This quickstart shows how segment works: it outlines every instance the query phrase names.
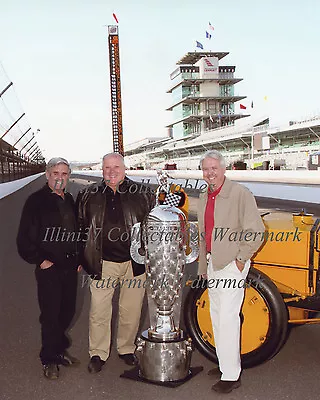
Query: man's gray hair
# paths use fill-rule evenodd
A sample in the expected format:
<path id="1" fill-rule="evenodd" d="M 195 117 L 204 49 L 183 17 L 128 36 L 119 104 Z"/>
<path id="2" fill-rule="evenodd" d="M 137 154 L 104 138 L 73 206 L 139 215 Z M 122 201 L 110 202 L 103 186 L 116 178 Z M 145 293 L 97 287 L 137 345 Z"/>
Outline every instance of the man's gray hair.
<path id="1" fill-rule="evenodd" d="M 124 166 L 125 164 L 124 158 L 120 153 L 113 152 L 109 153 L 108 153 L 104 155 L 102 159 L 102 164 L 106 158 L 111 157 L 116 157 L 120 158 L 123 163 Z"/>
<path id="2" fill-rule="evenodd" d="M 69 173 L 71 173 L 71 170 L 69 162 L 65 159 L 61 157 L 54 157 L 56 158 L 51 158 L 46 165 L 46 171 L 47 171 L 51 168 L 55 166 L 60 164 L 64 164 L 69 167 Z"/>
<path id="3" fill-rule="evenodd" d="M 225 159 L 221 153 L 219 151 L 215 150 L 208 150 L 200 159 L 200 166 L 202 169 L 202 164 L 205 158 L 212 158 L 218 160 L 220 164 L 221 167 L 226 167 L 226 163 Z"/>

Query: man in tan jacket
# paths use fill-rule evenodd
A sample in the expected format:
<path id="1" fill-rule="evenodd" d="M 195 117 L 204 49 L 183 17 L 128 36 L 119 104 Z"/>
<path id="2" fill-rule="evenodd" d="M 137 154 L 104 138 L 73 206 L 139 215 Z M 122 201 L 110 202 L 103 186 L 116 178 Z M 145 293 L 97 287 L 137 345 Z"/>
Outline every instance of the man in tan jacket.
<path id="1" fill-rule="evenodd" d="M 226 166 L 224 158 L 217 150 L 207 151 L 200 161 L 200 165 L 203 172 L 203 177 L 208 185 L 207 189 L 200 194 L 198 208 L 198 218 L 200 238 L 199 268 L 198 274 L 208 279 L 208 289 L 210 304 L 210 312 L 213 328 L 217 356 L 219 361 L 219 367 L 210 374 L 221 375 L 221 379 L 211 388 L 218 392 L 227 393 L 240 386 L 241 363 L 240 356 L 240 311 L 244 295 L 245 280 L 250 267 L 250 259 L 263 243 L 265 229 L 253 195 L 247 188 L 225 177 Z"/>

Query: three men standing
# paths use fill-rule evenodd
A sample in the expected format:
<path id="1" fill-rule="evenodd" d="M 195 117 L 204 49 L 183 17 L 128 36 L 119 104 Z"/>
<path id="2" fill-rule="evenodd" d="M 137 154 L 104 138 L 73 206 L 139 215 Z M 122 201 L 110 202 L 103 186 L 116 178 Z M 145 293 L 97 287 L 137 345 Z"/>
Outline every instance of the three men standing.
<path id="1" fill-rule="evenodd" d="M 115 287 L 120 283 L 119 312 L 117 346 L 119 357 L 129 365 L 136 365 L 135 350 L 135 340 L 139 325 L 144 292 L 145 266 L 134 262 L 130 256 L 131 228 L 135 223 L 143 221 L 155 204 L 155 197 L 150 189 L 125 177 L 124 157 L 116 153 L 110 153 L 103 157 L 103 180 L 79 193 L 77 201 L 78 218 L 85 240 L 52 240 L 47 229 L 56 229 L 70 234 L 77 231 L 73 198 L 65 189 L 70 173 L 69 163 L 63 158 L 50 159 L 46 170 L 47 184 L 28 198 L 23 210 L 17 240 L 19 254 L 26 261 L 36 265 L 35 271 L 38 287 L 38 298 L 41 314 L 42 346 L 40 356 L 46 377 L 52 379 L 59 377 L 59 364 L 71 365 L 79 362 L 66 351 L 70 344 L 65 332 L 74 316 L 77 284 L 77 271 L 79 263 L 94 280 L 90 285 L 91 299 L 89 322 L 89 373 L 100 372 L 110 354 L 112 302 Z M 229 235 L 216 237 L 216 229 L 223 229 L 249 237 L 265 229 L 259 214 L 253 195 L 243 186 L 225 178 L 225 161 L 220 153 L 214 150 L 206 153 L 200 161 L 204 179 L 208 184 L 208 190 L 200 194 L 198 210 L 199 231 L 205 233 L 205 240 L 200 240 L 199 275 L 206 276 L 211 280 L 228 279 L 245 280 L 250 267 L 250 259 L 262 243 L 258 240 L 228 240 Z M 240 358 L 240 311 L 244 294 L 244 287 L 231 288 L 217 285 L 209 288 L 210 311 L 219 363 L 218 374 L 222 373 L 220 381 L 212 387 L 216 391 L 226 393 L 240 386 L 241 363 Z M 82 246 L 80 263 L 77 256 L 79 242 Z"/>
<path id="2" fill-rule="evenodd" d="M 241 385 L 240 334 L 240 312 L 244 296 L 244 285 L 233 287 L 218 284 L 218 282 L 231 279 L 244 282 L 250 267 L 250 259 L 262 244 L 259 233 L 264 232 L 265 228 L 256 205 L 254 197 L 247 188 L 225 177 L 226 166 L 224 158 L 217 150 L 207 151 L 200 161 L 200 165 L 203 172 L 203 177 L 208 185 L 208 189 L 200 194 L 198 205 L 198 215 L 199 231 L 201 236 L 198 274 L 208 278 L 208 282 L 215 283 L 208 287 L 210 306 L 210 312 L 219 367 L 214 372 L 222 378 L 211 389 L 224 393 L 228 393 Z M 223 231 L 228 233 L 223 235 Z"/>

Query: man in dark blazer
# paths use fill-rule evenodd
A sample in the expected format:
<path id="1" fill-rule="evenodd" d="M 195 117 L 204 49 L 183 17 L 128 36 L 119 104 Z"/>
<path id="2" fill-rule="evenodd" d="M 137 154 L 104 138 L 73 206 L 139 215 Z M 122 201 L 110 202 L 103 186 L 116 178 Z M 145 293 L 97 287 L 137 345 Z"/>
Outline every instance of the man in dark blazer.
<path id="1" fill-rule="evenodd" d="M 42 345 L 40 353 L 40 357 L 43 367 L 44 376 L 49 379 L 57 379 L 59 375 L 59 365 L 75 365 L 80 362 L 65 350 L 70 346 L 66 331 L 75 313 L 78 262 L 77 251 L 77 228 L 73 196 L 65 190 L 71 171 L 68 161 L 62 158 L 52 158 L 46 166 L 46 173 L 47 183 L 38 191 L 30 195 L 25 204 L 22 213 L 17 239 L 18 254 L 27 262 L 36 265 L 35 272 L 37 286 L 39 307 L 41 312 L 40 316 Z"/>

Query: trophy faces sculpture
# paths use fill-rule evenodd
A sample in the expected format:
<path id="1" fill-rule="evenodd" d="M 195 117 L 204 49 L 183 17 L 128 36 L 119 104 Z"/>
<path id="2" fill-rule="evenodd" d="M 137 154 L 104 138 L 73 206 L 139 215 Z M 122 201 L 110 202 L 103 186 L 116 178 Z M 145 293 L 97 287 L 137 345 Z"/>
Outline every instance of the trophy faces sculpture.
<path id="1" fill-rule="evenodd" d="M 190 373 L 190 368 L 192 348 L 191 343 L 180 328 L 180 317 L 182 293 L 182 286 L 185 264 L 194 261 L 198 255 L 198 231 L 195 225 L 187 222 L 185 215 L 177 206 L 180 200 L 179 196 L 170 192 L 165 173 L 159 173 L 158 179 L 160 183 L 157 195 L 158 199 L 161 190 L 165 192 L 165 198 L 162 204 L 157 204 L 142 224 L 135 224 L 132 233 L 131 256 L 136 262 L 145 263 L 147 276 L 146 287 L 150 320 L 150 326 L 148 330 L 144 331 L 138 341 L 137 354 L 139 358 L 139 373 L 142 378 L 155 382 L 171 382 L 185 380 Z M 191 253 L 186 255 L 187 248 Z"/>

